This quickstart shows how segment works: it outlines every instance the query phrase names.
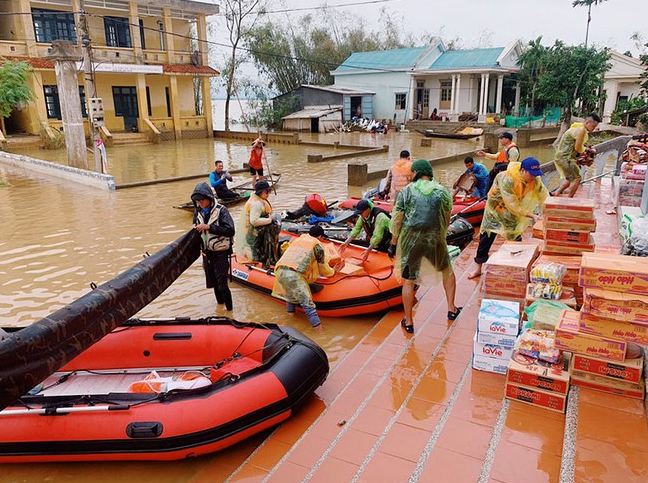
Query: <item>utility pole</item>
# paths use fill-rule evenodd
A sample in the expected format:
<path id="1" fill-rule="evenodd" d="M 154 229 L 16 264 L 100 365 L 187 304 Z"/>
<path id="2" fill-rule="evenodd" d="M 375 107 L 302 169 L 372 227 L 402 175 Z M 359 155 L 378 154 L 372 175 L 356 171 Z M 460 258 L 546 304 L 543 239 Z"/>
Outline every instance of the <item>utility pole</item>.
<path id="1" fill-rule="evenodd" d="M 79 7 L 79 14 L 78 37 L 80 39 L 83 63 L 86 99 L 86 108 L 88 113 L 88 121 L 92 142 L 92 147 L 94 162 L 94 170 L 98 172 L 103 172 L 100 148 L 102 141 L 98 129 L 95 125 L 91 104 L 87 102 L 89 98 L 96 98 L 96 88 L 94 80 L 92 59 L 93 55 L 87 20 L 87 14 L 84 8 L 84 0 L 77 0 Z"/>

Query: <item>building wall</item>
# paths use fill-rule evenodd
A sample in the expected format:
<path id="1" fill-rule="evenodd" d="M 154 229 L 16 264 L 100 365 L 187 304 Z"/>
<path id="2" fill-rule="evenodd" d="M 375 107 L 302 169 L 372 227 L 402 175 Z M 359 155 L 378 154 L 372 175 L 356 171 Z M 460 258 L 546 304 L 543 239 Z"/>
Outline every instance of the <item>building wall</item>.
<path id="1" fill-rule="evenodd" d="M 343 95 L 341 94 L 313 89 L 307 88 L 303 88 L 303 107 L 314 106 L 325 106 L 334 105 L 338 106 L 342 105 L 343 99 Z"/>
<path id="2" fill-rule="evenodd" d="M 386 73 L 357 74 L 347 75 L 339 75 L 335 77 L 335 85 L 338 86 L 363 91 L 368 91 L 375 92 L 373 109 L 374 113 L 373 117 L 378 120 L 394 120 L 394 115 L 396 115 L 396 122 L 404 122 L 406 114 L 406 110 L 395 109 L 395 93 L 403 93 L 407 95 L 407 104 L 406 109 L 411 109 L 412 101 L 409 97 L 410 95 L 410 77 L 407 73 L 389 72 Z"/>

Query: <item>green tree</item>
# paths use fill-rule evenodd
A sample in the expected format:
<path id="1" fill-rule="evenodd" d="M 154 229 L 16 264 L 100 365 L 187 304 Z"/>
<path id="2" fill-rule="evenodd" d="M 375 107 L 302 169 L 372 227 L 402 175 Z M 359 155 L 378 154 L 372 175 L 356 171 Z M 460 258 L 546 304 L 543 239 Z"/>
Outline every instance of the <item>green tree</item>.
<path id="1" fill-rule="evenodd" d="M 530 41 L 526 49 L 520 56 L 517 64 L 521 67 L 517 77 L 520 82 L 519 86 L 522 93 L 521 100 L 527 108 L 531 108 L 534 114 L 544 108 L 544 102 L 540 106 L 536 100 L 536 96 L 539 80 L 543 73 L 543 65 L 548 49 L 541 44 L 542 36 Z"/>
<path id="2" fill-rule="evenodd" d="M 536 95 L 538 100 L 543 101 L 548 105 L 561 107 L 564 113 L 563 122 L 563 128 L 568 127 L 571 123 L 572 114 L 578 101 L 579 109 L 578 114 L 586 114 L 596 107 L 599 101 L 599 92 L 603 83 L 604 74 L 611 67 L 608 62 L 610 55 L 607 49 L 586 48 L 582 46 L 570 47 L 557 40 L 554 45 L 548 49 L 543 59 L 542 68 L 542 74 L 538 79 Z"/>
<path id="3" fill-rule="evenodd" d="M 265 8 L 265 3 L 261 0 L 223 0 L 226 28 L 229 34 L 231 49 L 229 56 L 221 73 L 223 81 L 225 85 L 226 94 L 224 127 L 226 131 L 230 131 L 229 112 L 231 99 L 233 95 L 238 93 L 236 83 L 237 70 L 246 59 L 246 55 L 241 55 L 240 50 L 241 45 L 253 30 L 256 23 L 260 16 L 264 14 Z"/>
<path id="4" fill-rule="evenodd" d="M 32 69 L 26 62 L 18 61 L 4 61 L 0 67 L 0 126 L 3 132 L 6 136 L 5 118 L 8 118 L 14 110 L 21 108 L 27 103 L 33 99 L 33 93 L 28 86 L 28 81 L 32 73 Z"/>
<path id="5" fill-rule="evenodd" d="M 586 6 L 588 7 L 588 11 L 586 31 L 585 42 L 585 46 L 587 49 L 588 43 L 589 30 L 591 19 L 591 13 L 592 5 L 597 5 L 608 0 L 575 0 L 571 3 L 573 7 Z"/>

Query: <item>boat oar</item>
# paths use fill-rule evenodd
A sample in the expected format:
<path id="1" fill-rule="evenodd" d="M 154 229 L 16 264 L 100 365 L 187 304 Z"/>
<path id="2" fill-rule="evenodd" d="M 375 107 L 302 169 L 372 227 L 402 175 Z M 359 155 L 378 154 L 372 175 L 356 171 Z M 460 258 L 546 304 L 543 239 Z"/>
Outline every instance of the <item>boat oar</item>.
<path id="1" fill-rule="evenodd" d="M 0 416 L 11 416 L 32 414 L 51 415 L 62 415 L 70 413 L 111 411 L 120 410 L 129 410 L 131 405 L 125 405 L 121 404 L 119 405 L 101 405 L 93 406 L 71 407 L 57 407 L 33 409 L 3 410 L 5 411 L 0 412 Z"/>
<path id="2" fill-rule="evenodd" d="M 277 194 L 276 191 L 275 184 L 273 180 L 272 173 L 272 169 L 268 160 L 266 153 L 265 147 L 262 148 L 263 154 L 263 158 L 267 167 L 268 171 L 268 177 L 271 183 L 271 186 L 275 195 Z M 258 136 L 260 139 L 261 135 L 260 131 L 258 131 L 258 132 Z"/>
<path id="3" fill-rule="evenodd" d="M 465 212 L 479 203 L 487 199 L 487 197 L 483 197 L 464 208 L 460 211 L 457 213 L 452 215 L 449 221 L 451 223 L 455 221 L 457 217 L 458 217 Z"/>
<path id="4" fill-rule="evenodd" d="M 588 182 L 598 179 L 602 178 L 616 171 L 616 169 L 612 169 L 603 173 L 587 179 L 580 182 L 580 185 L 582 185 Z"/>

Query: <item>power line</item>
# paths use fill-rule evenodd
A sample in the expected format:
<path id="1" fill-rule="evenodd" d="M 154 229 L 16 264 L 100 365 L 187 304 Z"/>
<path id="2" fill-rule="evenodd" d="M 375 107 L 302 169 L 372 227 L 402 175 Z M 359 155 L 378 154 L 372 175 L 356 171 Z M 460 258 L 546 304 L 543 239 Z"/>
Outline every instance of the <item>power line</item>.
<path id="1" fill-rule="evenodd" d="M 286 13 L 300 11 L 319 10 L 323 10 L 342 7 L 363 5 L 374 4 L 389 3 L 401 0 L 369 0 L 371 1 L 356 2 L 344 4 L 328 5 L 324 5 L 313 7 L 294 8 L 290 9 L 268 11 L 264 12 L 259 12 L 265 14 Z"/>

